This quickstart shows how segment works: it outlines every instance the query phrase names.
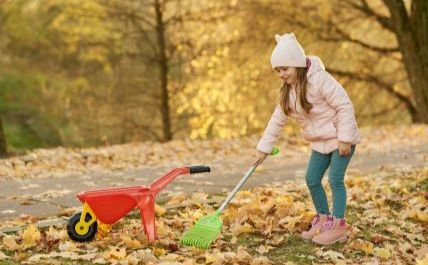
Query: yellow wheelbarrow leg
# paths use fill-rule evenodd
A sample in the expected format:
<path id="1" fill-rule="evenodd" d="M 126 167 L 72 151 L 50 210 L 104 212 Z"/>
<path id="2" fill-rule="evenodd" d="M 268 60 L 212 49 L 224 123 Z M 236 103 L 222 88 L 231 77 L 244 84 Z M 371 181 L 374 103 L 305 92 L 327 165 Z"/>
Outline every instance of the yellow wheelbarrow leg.
<path id="1" fill-rule="evenodd" d="M 97 220 L 95 215 L 89 205 L 85 202 L 82 213 L 80 217 L 80 221 L 76 224 L 75 230 L 77 234 L 82 235 L 82 236 L 87 234 L 91 225 Z M 85 220 L 87 213 L 89 213 L 91 218 L 91 219 L 87 221 Z"/>

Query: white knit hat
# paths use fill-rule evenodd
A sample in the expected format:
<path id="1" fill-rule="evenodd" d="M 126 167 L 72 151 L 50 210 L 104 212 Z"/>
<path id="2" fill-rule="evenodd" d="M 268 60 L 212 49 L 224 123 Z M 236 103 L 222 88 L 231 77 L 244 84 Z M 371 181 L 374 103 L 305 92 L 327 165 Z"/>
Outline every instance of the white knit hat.
<path id="1" fill-rule="evenodd" d="M 277 44 L 272 53 L 271 59 L 271 63 L 273 70 L 277 67 L 285 66 L 296 67 L 306 67 L 306 58 L 305 53 L 302 47 L 297 40 L 293 32 L 282 36 L 275 34 L 275 37 Z"/>

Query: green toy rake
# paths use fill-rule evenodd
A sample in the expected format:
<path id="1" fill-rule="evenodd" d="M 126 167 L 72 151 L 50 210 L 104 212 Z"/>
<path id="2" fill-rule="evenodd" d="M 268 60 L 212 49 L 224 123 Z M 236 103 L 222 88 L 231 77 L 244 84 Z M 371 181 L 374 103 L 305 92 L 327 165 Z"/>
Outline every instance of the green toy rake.
<path id="1" fill-rule="evenodd" d="M 208 249 L 213 241 L 215 241 L 221 232 L 223 223 L 220 217 L 225 208 L 230 202 L 246 181 L 251 175 L 257 167 L 253 165 L 247 172 L 245 175 L 215 213 L 201 218 L 197 221 L 192 229 L 186 232 L 180 242 L 183 245 L 192 246 L 203 249 Z M 279 149 L 275 146 L 273 150 L 270 155 L 275 155 L 279 153 Z"/>

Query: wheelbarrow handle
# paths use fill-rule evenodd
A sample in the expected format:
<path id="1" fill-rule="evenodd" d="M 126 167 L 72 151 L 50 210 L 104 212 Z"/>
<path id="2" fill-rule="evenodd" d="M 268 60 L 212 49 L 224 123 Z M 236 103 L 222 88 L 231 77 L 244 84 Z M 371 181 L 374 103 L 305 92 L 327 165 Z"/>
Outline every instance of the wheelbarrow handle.
<path id="1" fill-rule="evenodd" d="M 210 172 L 210 167 L 203 165 L 200 165 L 196 166 L 190 166 L 190 171 L 189 169 L 190 174 L 200 173 L 209 172 Z"/>

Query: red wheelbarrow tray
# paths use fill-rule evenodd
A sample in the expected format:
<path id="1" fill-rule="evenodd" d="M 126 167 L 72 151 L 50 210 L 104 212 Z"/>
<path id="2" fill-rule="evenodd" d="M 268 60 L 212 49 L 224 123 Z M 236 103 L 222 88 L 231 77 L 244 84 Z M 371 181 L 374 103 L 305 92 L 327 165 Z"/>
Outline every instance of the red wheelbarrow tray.
<path id="1" fill-rule="evenodd" d="M 178 176 L 184 174 L 210 172 L 210 168 L 206 166 L 192 166 L 173 169 L 166 175 L 160 178 L 148 186 L 134 186 L 115 188 L 102 189 L 80 192 L 77 196 L 80 201 L 88 205 L 94 214 L 96 219 L 105 224 L 113 224 L 132 210 L 137 207 L 139 208 L 143 226 L 148 240 L 153 241 L 157 239 L 155 224 L 155 196 L 160 191 Z"/>

